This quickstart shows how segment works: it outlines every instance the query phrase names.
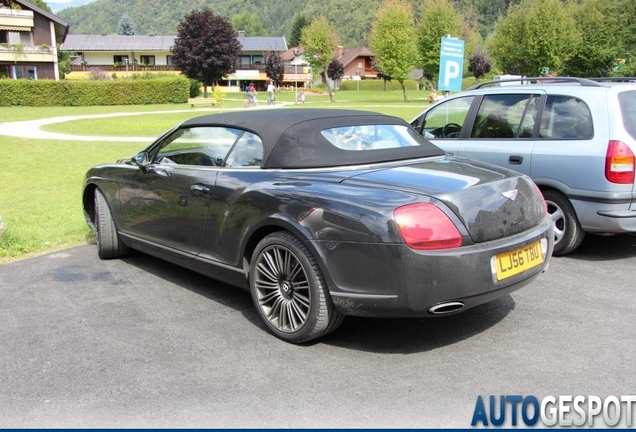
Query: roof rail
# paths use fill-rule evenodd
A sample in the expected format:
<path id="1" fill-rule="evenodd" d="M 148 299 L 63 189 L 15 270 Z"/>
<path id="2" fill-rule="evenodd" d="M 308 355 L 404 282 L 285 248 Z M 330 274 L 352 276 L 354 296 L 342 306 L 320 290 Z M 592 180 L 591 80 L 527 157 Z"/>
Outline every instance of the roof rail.
<path id="1" fill-rule="evenodd" d="M 597 82 L 627 82 L 636 83 L 636 77 L 596 77 L 594 78 L 588 78 L 591 80 Z"/>
<path id="2" fill-rule="evenodd" d="M 517 78 L 484 82 L 474 85 L 466 90 L 472 90 L 479 89 L 486 86 L 492 86 L 503 83 L 516 82 L 520 82 L 523 84 L 530 84 L 550 82 L 574 82 L 586 87 L 598 87 L 602 85 L 592 80 L 592 79 L 572 77 L 524 77 L 520 78 Z"/>

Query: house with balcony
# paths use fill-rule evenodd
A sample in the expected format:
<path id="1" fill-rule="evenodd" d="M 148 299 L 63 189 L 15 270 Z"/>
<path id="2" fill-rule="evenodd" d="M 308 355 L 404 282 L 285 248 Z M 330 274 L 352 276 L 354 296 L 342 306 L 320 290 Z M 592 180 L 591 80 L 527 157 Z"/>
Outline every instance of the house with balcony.
<path id="1" fill-rule="evenodd" d="M 373 68 L 373 63 L 374 53 L 366 47 L 343 48 L 339 45 L 334 58 L 343 65 L 344 74 L 340 81 L 347 80 L 377 79 L 378 72 Z M 322 76 L 318 73 L 312 75 L 304 56 L 302 45 L 291 49 L 282 54 L 282 58 L 285 64 L 285 81 L 293 80 L 295 78 L 304 82 L 315 80 L 312 84 L 316 85 L 322 83 Z M 328 77 L 330 88 L 338 88 L 340 82 L 334 84 Z"/>
<path id="2" fill-rule="evenodd" d="M 172 64 L 172 55 L 171 50 L 176 36 L 128 35 L 77 35 L 69 34 L 60 49 L 78 55 L 78 60 L 71 67 L 71 74 L 85 74 L 95 67 L 109 73 L 113 72 L 120 74 L 148 71 L 154 72 L 161 71 L 173 71 L 178 72 L 178 68 Z M 266 52 L 270 51 L 283 52 L 287 51 L 287 45 L 284 37 L 246 37 L 243 32 L 239 32 L 237 38 L 242 48 L 241 53 L 237 61 L 234 71 L 224 78 L 225 85 L 238 91 L 251 82 L 255 83 L 258 89 L 264 90 L 268 79 L 265 72 L 264 57 Z"/>
<path id="3" fill-rule="evenodd" d="M 59 79 L 57 52 L 57 46 L 63 42 L 68 30 L 68 24 L 54 15 L 25 0 L 12 0 L 11 4 L 6 0 L 0 0 L 0 78 L 23 79 Z"/>
<path id="4" fill-rule="evenodd" d="M 344 75 L 342 79 L 360 79 L 377 78 L 378 72 L 373 67 L 373 62 L 374 54 L 368 47 L 356 47 L 344 49 L 341 45 L 337 50 L 336 59 L 344 66 Z"/>

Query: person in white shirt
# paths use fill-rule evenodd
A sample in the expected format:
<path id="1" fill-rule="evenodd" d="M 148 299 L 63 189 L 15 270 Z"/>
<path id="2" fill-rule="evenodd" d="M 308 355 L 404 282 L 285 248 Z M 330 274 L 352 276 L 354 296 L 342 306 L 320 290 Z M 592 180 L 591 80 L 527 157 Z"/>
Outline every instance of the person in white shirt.
<path id="1" fill-rule="evenodd" d="M 276 89 L 272 81 L 270 81 L 267 87 L 268 101 L 268 105 L 273 105 L 275 100 L 275 99 L 274 95 L 276 91 Z"/>

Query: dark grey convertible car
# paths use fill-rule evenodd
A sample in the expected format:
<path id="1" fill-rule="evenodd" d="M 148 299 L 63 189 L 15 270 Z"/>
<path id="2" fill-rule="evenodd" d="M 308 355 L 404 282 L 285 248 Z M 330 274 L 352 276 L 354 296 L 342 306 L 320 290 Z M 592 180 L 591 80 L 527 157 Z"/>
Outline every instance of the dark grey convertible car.
<path id="1" fill-rule="evenodd" d="M 500 297 L 533 281 L 547 268 L 553 246 L 553 227 L 540 193 L 530 178 L 492 165 L 447 156 L 400 119 L 375 113 L 349 110 L 283 109 L 208 115 L 181 122 L 131 159 L 93 167 L 86 175 L 82 202 L 88 224 L 96 233 L 98 254 L 103 259 L 123 257 L 131 247 L 250 291 L 256 308 L 268 328 L 279 338 L 292 342 L 304 342 L 324 335 L 338 327 L 345 315 L 384 317 L 421 317 L 451 314 Z"/>

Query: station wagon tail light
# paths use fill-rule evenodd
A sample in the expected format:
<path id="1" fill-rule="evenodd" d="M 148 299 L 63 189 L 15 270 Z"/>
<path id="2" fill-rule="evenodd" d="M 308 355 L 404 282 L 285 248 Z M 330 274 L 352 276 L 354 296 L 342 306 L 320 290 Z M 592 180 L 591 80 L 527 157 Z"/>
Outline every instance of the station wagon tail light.
<path id="1" fill-rule="evenodd" d="M 605 176 L 609 182 L 621 184 L 634 184 L 635 156 L 632 150 L 624 143 L 620 141 L 609 141 L 606 159 Z"/>
<path id="2" fill-rule="evenodd" d="M 406 245 L 413 249 L 420 250 L 427 250 L 442 249 L 458 247 L 462 245 L 462 237 L 454 223 L 451 220 L 440 208 L 431 203 L 414 203 L 394 209 L 394 217 L 401 235 Z"/>

